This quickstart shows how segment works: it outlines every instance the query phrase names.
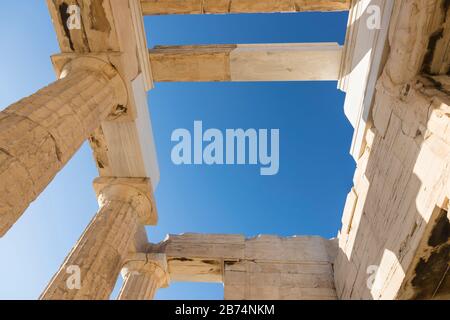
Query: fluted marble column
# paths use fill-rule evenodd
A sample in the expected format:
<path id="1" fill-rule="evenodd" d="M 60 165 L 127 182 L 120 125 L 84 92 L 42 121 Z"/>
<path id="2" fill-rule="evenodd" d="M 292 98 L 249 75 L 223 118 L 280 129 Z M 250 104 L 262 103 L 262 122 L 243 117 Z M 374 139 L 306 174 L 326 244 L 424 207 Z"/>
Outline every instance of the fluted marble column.
<path id="1" fill-rule="evenodd" d="M 74 154 L 94 130 L 99 127 L 101 122 L 120 105 L 126 105 L 127 99 L 127 93 L 125 85 L 115 68 L 99 59 L 90 57 L 79 57 L 65 65 L 60 79 L 32 95 L 8 107 L 0 113 L 0 237 L 4 235 L 18 219 L 29 205 L 43 190 Z"/>
<path id="2" fill-rule="evenodd" d="M 98 195 L 100 209 L 96 215 L 42 295 L 40 299 L 63 300 L 104 300 L 109 298 L 121 269 L 130 253 L 134 251 L 133 242 L 139 229 L 145 222 L 149 214 L 155 210 L 154 205 L 148 190 L 152 190 L 150 183 L 142 183 L 147 179 L 117 178 L 98 178 L 95 183 Z M 80 278 L 79 287 L 74 286 L 76 275 Z M 146 191 L 145 185 L 149 185 Z"/>
<path id="3" fill-rule="evenodd" d="M 169 286 L 169 277 L 167 263 L 165 254 L 136 254 L 125 264 L 122 273 L 124 280 L 124 282 L 118 297 L 118 300 L 153 300 L 155 294 L 158 289 Z"/>

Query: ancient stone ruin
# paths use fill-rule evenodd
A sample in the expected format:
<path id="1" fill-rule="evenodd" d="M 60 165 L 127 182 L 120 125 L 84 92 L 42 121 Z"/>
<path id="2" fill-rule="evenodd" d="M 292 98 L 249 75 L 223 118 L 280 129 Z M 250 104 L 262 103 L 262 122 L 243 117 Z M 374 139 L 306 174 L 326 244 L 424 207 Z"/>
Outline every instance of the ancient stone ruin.
<path id="1" fill-rule="evenodd" d="M 98 212 L 42 294 L 41 299 L 108 299 L 120 274 L 125 278 L 118 299 L 152 299 L 157 289 L 176 281 L 222 282 L 227 299 L 450 299 L 449 199 L 450 195 L 450 6 L 447 0 L 167 0 L 47 0 L 61 52 L 51 58 L 58 80 L 32 95 L 13 104 L 0 113 L 0 237 L 8 231 L 77 151 L 85 140 L 90 141 L 99 173 L 94 185 L 99 205 Z M 339 235 L 331 240 L 309 236 L 287 238 L 264 236 L 248 239 L 240 235 L 191 234 L 171 235 L 160 244 L 149 244 L 143 226 L 157 224 L 158 216 L 153 194 L 159 175 L 146 95 L 155 82 L 180 81 L 335 81 L 346 96 L 344 111 L 355 130 L 350 152 L 357 163 L 353 187 L 348 194 Z M 350 10 L 345 43 L 253 44 L 157 47 L 148 50 L 143 21 L 145 15 L 254 13 Z M 78 265 L 84 276 L 80 290 L 68 290 L 66 268 Z M 367 284 L 367 269 L 378 266 L 372 285 Z"/>

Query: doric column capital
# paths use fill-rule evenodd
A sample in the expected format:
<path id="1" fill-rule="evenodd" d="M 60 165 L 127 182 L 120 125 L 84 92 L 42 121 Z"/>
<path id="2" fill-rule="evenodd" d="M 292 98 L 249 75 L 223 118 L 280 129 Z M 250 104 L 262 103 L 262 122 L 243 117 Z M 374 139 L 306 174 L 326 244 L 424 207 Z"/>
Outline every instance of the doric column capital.
<path id="1" fill-rule="evenodd" d="M 137 212 L 140 223 L 144 225 L 156 225 L 158 219 L 155 201 L 153 195 L 153 189 L 149 178 L 123 178 L 101 177 L 94 180 L 94 188 L 97 195 L 99 205 L 102 207 L 107 201 L 119 201 L 129 203 Z"/>
<path id="2" fill-rule="evenodd" d="M 61 80 L 70 74 L 79 71 L 89 71 L 99 73 L 106 81 L 110 82 L 114 90 L 114 96 L 117 102 L 117 107 L 111 111 L 112 115 L 117 114 L 126 110 L 128 102 L 128 90 L 125 82 L 116 67 L 102 57 L 93 55 L 61 55 L 53 56 L 54 61 L 54 65 Z"/>
<path id="3" fill-rule="evenodd" d="M 125 280 L 130 274 L 144 274 L 155 277 L 157 280 L 159 288 L 163 288 L 168 287 L 170 282 L 170 278 L 168 270 L 167 259 L 165 254 L 156 253 L 137 253 L 130 256 L 126 261 L 122 269 L 122 276 Z"/>

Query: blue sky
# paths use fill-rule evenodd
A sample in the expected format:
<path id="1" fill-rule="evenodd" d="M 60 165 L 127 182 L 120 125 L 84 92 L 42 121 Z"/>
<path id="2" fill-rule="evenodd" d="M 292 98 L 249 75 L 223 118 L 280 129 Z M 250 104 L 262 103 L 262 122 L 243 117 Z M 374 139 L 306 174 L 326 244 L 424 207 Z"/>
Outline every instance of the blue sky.
<path id="1" fill-rule="evenodd" d="M 159 242 L 169 233 L 197 232 L 206 233 L 236 233 L 254 236 L 259 234 L 296 235 L 318 235 L 329 238 L 336 237 L 346 196 L 350 188 L 355 164 L 348 152 L 353 131 L 343 112 L 344 94 L 336 89 L 336 82 L 280 82 L 270 83 L 158 83 L 149 94 L 149 102 L 160 167 L 161 179 L 156 195 L 160 221 L 157 227 L 148 228 L 149 240 Z M 98 208 L 91 182 L 98 175 L 89 147 L 85 144 L 64 169 L 4 238 L 0 239 L 1 274 L 0 299 L 35 299 L 45 287 Z M 241 43 L 334 42 L 344 43 L 347 13 L 302 13 L 290 14 L 146 17 L 145 22 L 150 47 L 158 45 Z M 59 51 L 52 25 L 44 1 L 24 1 L 2 0 L 0 10 L 0 71 L 0 109 L 36 91 L 56 79 L 48 56 Z M 172 131 L 178 128 L 192 129 L 194 120 L 201 120 L 205 128 L 280 129 L 280 172 L 274 176 L 259 176 L 259 166 L 174 166 L 169 155 L 174 144 L 171 140 Z M 171 288 L 159 290 L 157 299 L 223 299 L 223 288 L 221 284 L 172 283 Z"/>

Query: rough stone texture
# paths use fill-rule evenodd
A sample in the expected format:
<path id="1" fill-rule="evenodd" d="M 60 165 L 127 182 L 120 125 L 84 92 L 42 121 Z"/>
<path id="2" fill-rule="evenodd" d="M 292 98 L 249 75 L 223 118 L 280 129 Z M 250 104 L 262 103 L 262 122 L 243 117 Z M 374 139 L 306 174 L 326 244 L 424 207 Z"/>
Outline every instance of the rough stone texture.
<path id="1" fill-rule="evenodd" d="M 224 281 L 226 299 L 414 299 L 449 298 L 450 289 L 449 271 L 450 123 L 450 107 L 449 55 L 450 25 L 448 0 L 403 0 L 395 3 L 389 34 L 389 45 L 385 67 L 377 86 L 371 118 L 372 126 L 364 135 L 365 151 L 359 159 L 352 189 L 348 196 L 342 221 L 337 259 L 334 242 L 314 237 L 282 238 L 267 235 L 250 240 L 240 236 L 184 235 L 149 248 L 167 254 L 169 273 L 185 280 Z M 73 61 L 62 71 L 65 78 L 0 112 L 0 236 L 4 234 L 89 135 L 100 167 L 109 165 L 108 148 L 99 125 L 113 110 L 126 110 L 130 82 L 139 72 L 136 46 L 130 35 L 131 22 L 126 2 L 118 0 L 93 1 L 69 0 L 82 8 L 83 27 L 81 31 L 65 31 L 65 0 L 48 0 L 64 56 L 89 53 L 117 59 L 128 88 L 124 88 L 121 78 L 109 64 L 93 63 L 94 58 Z M 107 299 L 124 264 L 125 282 L 119 299 L 150 299 L 167 280 L 167 274 L 161 266 L 141 259 L 129 260 L 130 254 L 149 250 L 143 243 L 146 238 L 142 224 L 154 209 L 152 199 L 127 183 L 102 184 L 98 194 L 101 208 L 42 296 L 43 299 Z M 350 0 L 275 1 L 235 0 L 203 1 L 141 0 L 145 13 L 209 13 L 326 10 L 347 9 Z M 67 282 L 71 265 L 81 269 L 81 289 L 68 289 Z M 146 56 L 144 48 L 140 48 L 140 56 Z M 214 59 L 224 60 L 221 54 Z M 228 47 L 223 55 L 230 55 Z"/>
<path id="2" fill-rule="evenodd" d="M 239 235 L 201 234 L 184 234 L 180 235 L 171 235 L 162 243 L 155 245 L 149 245 L 148 252 L 155 253 L 163 253 L 167 256 L 170 278 L 174 281 L 224 282 L 226 300 L 272 299 L 297 299 L 301 300 L 318 299 L 336 299 L 333 275 L 333 262 L 336 256 L 337 242 L 333 240 L 328 240 L 318 237 L 291 237 L 287 238 L 263 235 L 249 239 Z"/>
<path id="3" fill-rule="evenodd" d="M 323 299 L 328 300 L 337 299 L 333 276 L 333 263 L 336 243 L 319 237 L 300 237 L 282 238 L 274 236 L 260 236 L 253 239 L 246 240 L 245 251 L 245 258 L 238 261 L 225 261 L 224 274 L 225 300 L 318 300 Z"/>
<path id="4" fill-rule="evenodd" d="M 448 56 L 444 56 L 445 52 L 437 52 L 437 55 L 432 54 L 438 44 L 443 44 L 446 48 L 448 44 L 448 34 L 449 30 L 447 17 L 449 12 L 448 1 L 444 0 L 404 0 L 395 3 L 391 26 L 389 30 L 389 42 L 391 46 L 390 54 L 384 71 L 385 81 L 389 81 L 389 87 L 394 88 L 397 86 L 401 86 L 412 80 L 419 73 L 425 70 L 429 62 L 433 61 L 432 64 L 437 73 L 444 74 L 449 70 Z M 440 58 L 436 62 L 433 58 Z"/>
<path id="5" fill-rule="evenodd" d="M 122 271 L 124 282 L 118 297 L 118 300 L 153 300 L 156 292 L 159 288 L 167 287 L 169 283 L 168 267 L 166 258 L 164 254 L 144 254 L 140 253 L 133 256 L 125 265 Z"/>
<path id="6" fill-rule="evenodd" d="M 410 268 L 406 276 L 406 280 L 403 285 L 399 294 L 399 299 L 435 299 L 450 300 L 450 215 L 448 209 L 437 208 L 428 225 Z"/>
<path id="7" fill-rule="evenodd" d="M 63 300 L 78 299 L 95 300 L 108 299 L 115 285 L 119 273 L 129 254 L 140 248 L 135 244 L 141 236 L 141 226 L 139 218 L 150 204 L 143 202 L 144 196 L 140 194 L 138 189 L 125 185 L 114 184 L 103 188 L 99 193 L 100 210 L 90 224 L 42 295 L 41 299 Z M 70 275 L 66 272 L 70 266 L 78 266 L 81 271 L 81 289 L 68 289 L 67 282 Z"/>
<path id="8" fill-rule="evenodd" d="M 32 201 L 37 197 L 95 129 L 100 126 L 101 121 L 106 118 L 113 108 L 124 100 L 119 96 L 120 88 L 123 84 L 115 69 L 95 59 L 88 59 L 76 66 L 69 64 L 63 78 L 32 95 L 8 107 L 0 113 L 0 182 L 0 236 L 3 236 L 16 221 Z"/>
<path id="9" fill-rule="evenodd" d="M 227 260 L 236 261 L 244 257 L 245 237 L 241 235 L 225 234 L 206 234 L 187 233 L 179 235 L 168 235 L 164 241 L 158 244 L 149 244 L 146 252 L 153 253 L 162 253 L 166 254 L 171 281 L 203 282 L 218 283 L 223 282 L 223 261 Z"/>
<path id="10" fill-rule="evenodd" d="M 147 15 L 174 14 L 197 14 L 250 13 L 281 12 L 323 11 L 339 11 L 348 10 L 350 6 L 350 0 L 257 0 L 186 0 L 182 1 L 176 0 L 141 0 L 143 13 Z"/>
<path id="11" fill-rule="evenodd" d="M 343 225 L 339 237 L 339 251 L 335 266 L 335 278 L 337 293 L 340 299 L 373 299 L 420 298 L 415 291 L 422 288 L 412 288 L 407 286 L 420 273 L 419 263 L 427 264 L 428 274 L 434 274 L 434 288 L 436 293 L 446 294 L 440 291 L 441 281 L 446 279 L 448 270 L 448 255 L 431 262 L 430 250 L 421 250 L 421 243 L 426 243 L 436 223 L 436 214 L 447 208 L 450 191 L 450 115 L 448 82 L 448 61 L 438 56 L 443 50 L 437 50 L 433 38 L 437 29 L 441 29 L 443 40 L 449 29 L 440 27 L 447 24 L 448 8 L 443 1 L 424 1 L 410 0 L 396 3 L 390 30 L 390 53 L 383 73 L 378 82 L 372 114 L 373 127 L 367 131 L 365 138 L 366 148 L 358 163 L 354 178 L 354 186 L 348 196 L 342 220 Z M 426 74 L 426 61 L 433 61 L 433 69 L 438 70 L 439 74 Z M 447 238 L 436 250 L 448 250 L 449 243 Z"/>
<path id="12" fill-rule="evenodd" d="M 156 82 L 170 82 L 185 81 L 189 82 L 234 81 L 316 81 L 338 80 L 342 49 L 338 43 L 279 43 L 277 44 L 246 44 L 228 45 L 158 46 L 149 51 L 149 59 L 151 63 L 153 79 Z"/>
<path id="13" fill-rule="evenodd" d="M 300 262 L 294 263 L 272 262 L 261 262 L 246 261 L 237 263 L 225 263 L 225 299 L 230 300 L 333 300 L 337 299 L 333 281 L 333 273 L 332 264 L 328 262 Z"/>
<path id="14" fill-rule="evenodd" d="M 396 298 L 426 227 L 436 207 L 445 206 L 445 200 L 449 195 L 448 190 L 450 161 L 449 106 L 425 95 L 417 88 L 411 87 L 406 95 L 401 98 L 391 97 L 382 88 L 378 89 L 373 115 L 374 119 L 374 127 L 366 135 L 367 146 L 364 154 L 359 161 L 354 180 L 355 185 L 348 198 L 344 213 L 343 224 L 339 238 L 339 252 L 335 270 L 336 286 L 340 297 L 346 299 L 392 299 Z M 370 290 L 366 284 L 370 275 L 369 266 L 378 266 L 377 285 Z"/>

